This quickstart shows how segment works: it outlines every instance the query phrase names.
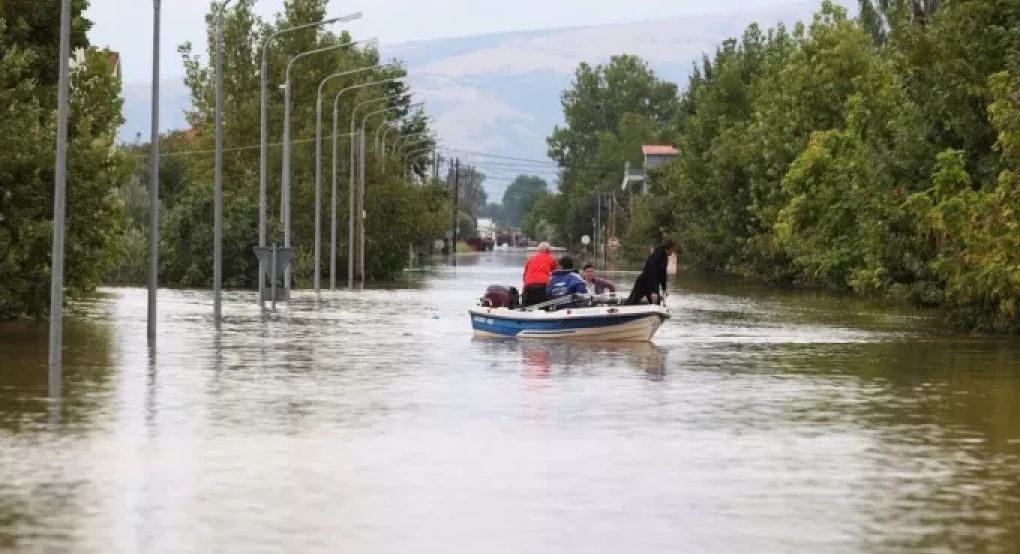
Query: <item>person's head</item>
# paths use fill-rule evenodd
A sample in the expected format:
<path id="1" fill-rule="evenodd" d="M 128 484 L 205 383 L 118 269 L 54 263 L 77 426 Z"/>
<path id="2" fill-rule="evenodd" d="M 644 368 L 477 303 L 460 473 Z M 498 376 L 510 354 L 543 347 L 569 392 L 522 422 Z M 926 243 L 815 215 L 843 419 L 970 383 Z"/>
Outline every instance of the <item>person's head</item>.
<path id="1" fill-rule="evenodd" d="M 667 255 L 672 255 L 675 251 L 675 244 L 673 240 L 667 237 L 662 243 L 662 247 Z"/>
<path id="2" fill-rule="evenodd" d="M 586 281 L 593 281 L 595 276 L 595 269 L 592 263 L 585 263 L 582 268 L 583 276 Z"/>
<path id="3" fill-rule="evenodd" d="M 550 251 L 551 247 L 549 243 L 545 241 L 543 241 L 539 243 L 537 248 L 538 252 L 543 252 L 547 253 Z"/>
<path id="4" fill-rule="evenodd" d="M 574 270 L 574 264 L 573 260 L 569 255 L 565 255 L 559 259 L 558 263 L 559 265 L 559 269 L 564 270 Z"/>

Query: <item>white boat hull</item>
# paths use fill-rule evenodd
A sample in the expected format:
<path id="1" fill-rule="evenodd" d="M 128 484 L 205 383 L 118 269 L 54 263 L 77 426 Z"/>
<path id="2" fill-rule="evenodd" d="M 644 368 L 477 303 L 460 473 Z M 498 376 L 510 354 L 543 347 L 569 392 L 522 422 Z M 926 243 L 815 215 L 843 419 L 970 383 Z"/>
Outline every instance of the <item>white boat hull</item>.
<path id="1" fill-rule="evenodd" d="M 475 336 L 542 340 L 568 340 L 603 342 L 649 342 L 670 314 L 663 306 L 639 306 L 619 306 L 567 309 L 548 312 L 544 311 L 528 311 L 480 307 L 469 310 Z"/>

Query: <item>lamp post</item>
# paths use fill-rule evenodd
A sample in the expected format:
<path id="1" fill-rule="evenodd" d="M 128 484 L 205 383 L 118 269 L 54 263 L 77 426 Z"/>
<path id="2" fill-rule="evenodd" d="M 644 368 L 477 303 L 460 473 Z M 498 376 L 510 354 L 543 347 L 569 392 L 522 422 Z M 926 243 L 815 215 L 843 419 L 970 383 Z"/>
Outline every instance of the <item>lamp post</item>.
<path id="1" fill-rule="evenodd" d="M 150 146 L 149 223 L 149 257 L 148 276 L 147 337 L 150 346 L 154 346 L 156 337 L 159 233 L 158 220 L 159 186 L 159 111 L 161 0 L 153 0 L 153 36 Z"/>
<path id="2" fill-rule="evenodd" d="M 364 218 L 365 220 L 364 199 L 366 186 L 365 177 L 365 127 L 368 119 L 374 116 L 402 109 L 405 106 L 389 106 L 369 113 L 363 116 L 359 132 L 360 142 L 359 153 L 360 157 L 359 168 L 359 196 L 358 200 L 359 210 L 358 216 L 359 220 L 358 231 L 359 239 L 357 278 L 360 283 L 365 281 L 365 253 L 364 249 L 365 237 Z M 410 108 L 422 107 L 424 102 L 418 102 L 405 107 Z M 404 98 L 410 95 L 405 93 Z"/>
<path id="3" fill-rule="evenodd" d="M 334 99 L 333 112 L 333 168 L 331 202 L 331 290 L 335 290 L 337 229 L 337 198 L 338 158 L 338 148 L 339 102 L 342 95 L 346 92 L 377 85 L 395 82 L 403 79 L 405 77 L 394 77 L 353 85 L 338 91 Z M 352 126 L 352 132 L 343 136 L 351 136 L 350 169 L 350 210 L 353 215 L 353 207 L 354 194 L 353 190 L 354 180 L 354 135 Z M 351 272 L 353 268 L 349 261 L 349 286 L 353 285 Z M 353 232 L 353 219 L 350 223 L 351 234 Z M 352 254 L 349 250 L 348 254 L 349 260 Z M 381 69 L 384 66 L 376 66 Z"/>
<path id="4" fill-rule="evenodd" d="M 260 94 L 261 98 L 260 115 L 261 122 L 260 129 L 260 169 L 259 176 L 260 180 L 259 215 L 259 247 L 265 247 L 267 236 L 267 186 L 268 164 L 268 53 L 270 44 L 277 38 L 285 34 L 338 22 L 352 21 L 358 18 L 353 16 L 342 16 L 305 24 L 277 31 L 264 40 L 261 48 L 262 54 L 260 74 Z M 264 285 L 262 261 L 259 261 L 259 298 L 262 298 Z"/>
<path id="5" fill-rule="evenodd" d="M 295 63 L 299 60 L 312 55 L 350 46 L 355 42 L 348 42 L 303 52 L 296 55 L 289 61 L 285 71 L 284 94 L 284 122 L 282 182 L 281 191 L 282 203 L 281 207 L 284 230 L 284 248 L 290 248 L 290 240 L 291 229 L 290 220 L 290 138 L 291 86 L 290 73 Z M 284 273 L 284 285 L 286 289 L 290 289 L 291 273 L 289 266 Z M 344 17 L 357 18 L 361 16 L 360 12 Z"/>
<path id="6" fill-rule="evenodd" d="M 400 137 L 398 139 L 394 144 L 393 150 L 395 155 L 398 155 L 405 147 L 419 144 L 433 140 L 430 132 L 422 132 L 418 133 L 415 133 Z"/>
<path id="7" fill-rule="evenodd" d="M 323 87 L 331 80 L 345 76 L 378 69 L 379 65 L 335 73 L 324 78 L 320 83 L 317 90 L 316 111 L 316 144 L 315 167 L 315 190 L 314 217 L 315 221 L 314 244 L 314 288 L 317 296 L 320 292 L 321 232 L 321 178 L 322 156 L 321 148 L 322 136 L 322 97 Z M 373 38 L 360 42 L 367 43 L 378 43 L 377 39 Z M 354 45 L 359 43 L 355 42 L 349 44 Z"/>
<path id="8" fill-rule="evenodd" d="M 282 182 L 281 193 L 282 200 L 281 209 L 284 221 L 284 248 L 291 248 L 291 70 L 298 60 L 312 55 L 331 51 L 350 46 L 354 42 L 347 42 L 306 51 L 296 55 L 287 64 L 287 69 L 284 74 L 284 173 Z M 289 266 L 284 273 L 284 288 L 291 289 L 291 270 Z M 362 13 L 358 12 L 346 17 L 360 17 Z"/>
<path id="9" fill-rule="evenodd" d="M 424 153 L 432 151 L 434 147 L 430 145 L 430 146 L 423 148 L 412 149 L 404 158 L 404 165 L 402 166 L 405 170 L 405 172 L 409 171 L 411 160 L 413 156 L 419 156 Z"/>
<path id="10" fill-rule="evenodd" d="M 403 93 L 377 97 L 357 104 L 352 109 L 350 119 L 351 149 L 350 171 L 349 210 L 348 262 L 348 287 L 353 288 L 354 278 L 355 238 L 355 222 L 361 220 L 355 218 L 355 160 L 355 155 L 357 144 L 362 137 L 356 132 L 356 122 L 355 115 L 361 107 L 381 101 L 398 99 L 408 97 L 412 93 Z M 372 83 L 367 83 L 353 87 L 348 87 L 351 89 L 392 82 L 403 79 L 403 77 L 382 80 Z M 348 89 L 346 89 L 337 94 L 334 106 L 334 118 L 336 119 L 340 95 Z"/>
<path id="11" fill-rule="evenodd" d="M 335 290 L 336 276 L 336 255 L 337 223 L 336 219 L 337 213 L 336 198 L 337 194 L 338 160 L 339 149 L 338 144 L 339 138 L 336 114 L 334 114 L 332 141 L 332 181 L 331 204 L 331 223 L 330 266 L 330 291 Z M 350 134 L 346 133 L 341 136 L 347 136 Z"/>
<path id="12" fill-rule="evenodd" d="M 384 131 L 382 125 L 377 132 L 376 144 L 375 149 L 379 152 L 382 159 L 382 164 L 385 165 L 386 153 L 386 146 L 385 141 L 391 131 L 397 129 L 396 121 L 383 122 L 386 127 Z M 431 121 L 431 118 L 425 116 L 424 121 Z M 379 136 L 381 130 L 381 139 Z"/>
<path id="13" fill-rule="evenodd" d="M 217 11 L 216 16 L 216 32 L 215 75 L 216 79 L 215 94 L 215 143 L 214 166 L 214 269 L 213 286 L 214 322 L 219 325 L 222 313 L 221 304 L 222 260 L 222 172 L 223 110 L 222 101 L 223 78 L 222 63 L 223 41 L 223 17 L 225 11 L 232 0 L 224 0 Z"/>
<path id="14" fill-rule="evenodd" d="M 373 150 L 379 153 L 383 138 L 392 130 L 396 129 L 398 120 L 386 120 L 381 122 L 375 134 Z"/>
<path id="15" fill-rule="evenodd" d="M 54 184 L 54 213 L 51 270 L 50 322 L 49 329 L 49 382 L 51 389 L 60 384 L 62 355 L 62 317 L 66 199 L 66 165 L 68 114 L 71 7 L 71 0 L 63 0 L 61 6 L 60 51 L 58 89 L 58 111 L 56 135 L 56 154 Z"/>

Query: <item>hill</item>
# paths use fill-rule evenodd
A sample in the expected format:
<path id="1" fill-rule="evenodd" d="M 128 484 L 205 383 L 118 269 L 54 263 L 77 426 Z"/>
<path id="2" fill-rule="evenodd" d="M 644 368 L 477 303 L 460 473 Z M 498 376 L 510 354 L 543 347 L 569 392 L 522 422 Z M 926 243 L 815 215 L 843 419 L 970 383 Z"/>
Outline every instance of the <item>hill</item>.
<path id="1" fill-rule="evenodd" d="M 409 66 L 412 86 L 419 91 L 435 121 L 445 147 L 523 158 L 545 159 L 545 138 L 555 125 L 562 122 L 559 100 L 561 92 L 570 85 L 574 69 L 582 61 L 597 63 L 620 53 L 636 54 L 649 61 L 660 75 L 683 84 L 693 64 L 727 38 L 739 36 L 747 25 L 755 21 L 766 28 L 782 22 L 791 27 L 797 20 L 810 20 L 819 3 L 812 1 L 732 14 L 671 18 L 624 24 L 497 34 L 386 45 L 381 46 L 383 57 L 403 60 Z M 148 137 L 149 83 L 131 83 L 124 86 L 126 123 L 119 134 L 122 141 L 134 141 L 136 133 Z M 181 79 L 165 80 L 162 92 L 161 124 L 166 130 L 187 127 L 183 112 L 191 105 L 188 92 Z M 486 186 L 491 198 L 498 199 L 516 173 L 516 168 L 485 166 L 484 158 L 456 152 L 464 160 L 479 164 L 489 176 Z M 551 180 L 555 175 L 545 168 L 541 175 Z"/>

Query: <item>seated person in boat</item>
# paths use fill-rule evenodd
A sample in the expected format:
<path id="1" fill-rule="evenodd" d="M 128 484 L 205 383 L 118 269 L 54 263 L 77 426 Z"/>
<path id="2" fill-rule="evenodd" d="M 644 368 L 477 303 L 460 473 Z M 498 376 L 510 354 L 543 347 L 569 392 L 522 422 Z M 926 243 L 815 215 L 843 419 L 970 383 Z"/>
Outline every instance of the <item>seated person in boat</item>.
<path id="1" fill-rule="evenodd" d="M 616 293 L 616 287 L 614 283 L 596 276 L 593 263 L 585 263 L 582 269 L 583 280 L 586 284 L 587 288 L 589 294 L 595 294 L 600 295 L 609 292 Z"/>
<path id="2" fill-rule="evenodd" d="M 627 301 L 629 305 L 641 304 L 644 300 L 651 304 L 658 304 L 666 290 L 668 281 L 667 272 L 668 260 L 675 250 L 675 246 L 672 240 L 667 238 L 662 244 L 655 248 L 646 260 L 642 271 L 635 283 Z"/>
<path id="3" fill-rule="evenodd" d="M 549 300 L 567 297 L 577 294 L 586 295 L 588 292 L 587 286 L 583 279 L 577 274 L 572 258 L 569 256 L 562 256 L 559 261 L 559 269 L 552 272 L 547 289 L 547 295 Z"/>

